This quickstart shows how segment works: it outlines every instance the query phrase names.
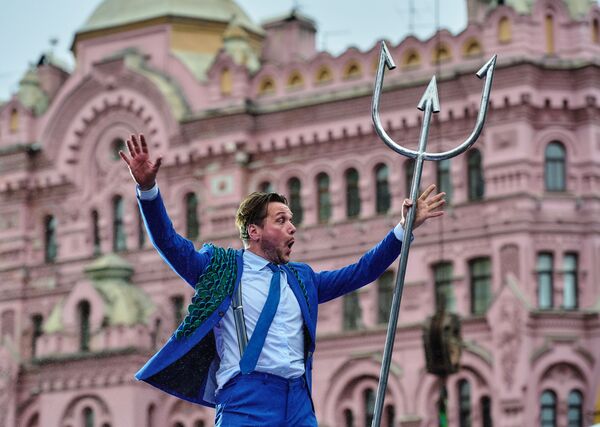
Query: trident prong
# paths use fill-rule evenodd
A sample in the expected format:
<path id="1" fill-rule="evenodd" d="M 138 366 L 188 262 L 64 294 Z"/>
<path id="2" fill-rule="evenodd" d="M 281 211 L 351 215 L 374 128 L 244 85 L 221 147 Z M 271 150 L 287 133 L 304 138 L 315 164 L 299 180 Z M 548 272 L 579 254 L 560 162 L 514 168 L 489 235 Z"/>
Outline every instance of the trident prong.
<path id="1" fill-rule="evenodd" d="M 432 112 L 435 113 L 439 112 L 440 110 L 439 96 L 438 95 L 436 78 L 434 75 L 430 81 L 430 82 L 417 107 L 420 111 L 425 111 L 427 102 L 430 101 L 432 104 Z"/>
<path id="2" fill-rule="evenodd" d="M 430 161 L 438 161 L 447 159 L 463 153 L 471 147 L 479 136 L 483 128 L 488 109 L 489 99 L 497 57 L 495 54 L 485 65 L 480 68 L 476 74 L 480 79 L 485 76 L 485 82 L 481 100 L 479 112 L 474 129 L 471 134 L 464 142 L 454 149 L 446 152 L 438 153 L 423 153 L 424 159 Z M 379 65 L 377 71 L 372 104 L 372 117 L 376 131 L 385 144 L 398 153 L 407 157 L 414 159 L 420 154 L 418 152 L 398 145 L 387 133 L 382 125 L 379 112 L 379 108 L 385 70 L 386 66 L 391 70 L 396 67 L 385 43 L 382 40 Z M 426 93 L 430 90 L 432 84 L 436 87 L 435 90 L 437 95 L 437 87 L 435 77 L 429 84 Z M 439 111 L 439 100 L 431 112 L 436 113 Z M 420 102 L 418 109 L 423 110 Z"/>
<path id="3" fill-rule="evenodd" d="M 382 41 L 379 65 L 377 71 L 372 104 L 372 117 L 376 131 L 385 144 L 393 150 L 400 154 L 415 160 L 413 179 L 411 185 L 410 200 L 417 201 L 424 160 L 439 161 L 454 157 L 462 153 L 474 144 L 482 131 L 487 113 L 491 88 L 496 61 L 496 54 L 477 72 L 477 77 L 486 79 L 481 100 L 480 108 L 474 130 L 464 142 L 454 149 L 440 153 L 426 153 L 426 148 L 432 114 L 440 111 L 440 106 L 435 75 L 430 81 L 418 105 L 418 109 L 424 112 L 423 123 L 420 136 L 418 151 L 411 150 L 403 147 L 393 141 L 382 126 L 379 114 L 379 107 L 385 68 L 393 69 L 395 65 L 386 45 Z M 378 388 L 372 427 L 379 427 L 382 413 L 397 325 L 402 294 L 413 227 L 416 213 L 414 207 L 409 208 L 404 226 L 404 232 L 405 238 L 401 250 L 398 271 L 394 290 Z"/>

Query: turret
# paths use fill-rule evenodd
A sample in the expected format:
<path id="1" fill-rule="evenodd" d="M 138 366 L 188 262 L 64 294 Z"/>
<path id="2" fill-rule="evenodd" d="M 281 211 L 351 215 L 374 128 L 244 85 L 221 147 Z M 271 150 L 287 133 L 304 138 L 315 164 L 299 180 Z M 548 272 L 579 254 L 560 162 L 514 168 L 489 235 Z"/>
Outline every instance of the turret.
<path id="1" fill-rule="evenodd" d="M 316 23 L 311 19 L 302 15 L 294 9 L 290 14 L 283 17 L 272 19 L 262 24 L 267 33 L 264 44 L 262 56 L 264 61 L 284 64 L 289 62 L 306 60 L 312 57 L 316 54 Z"/>

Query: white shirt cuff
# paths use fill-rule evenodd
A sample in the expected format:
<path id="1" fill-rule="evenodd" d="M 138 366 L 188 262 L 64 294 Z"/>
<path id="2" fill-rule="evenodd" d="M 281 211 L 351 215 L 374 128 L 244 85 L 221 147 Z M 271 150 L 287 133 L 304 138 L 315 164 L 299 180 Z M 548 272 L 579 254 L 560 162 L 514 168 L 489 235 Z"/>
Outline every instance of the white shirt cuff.
<path id="1" fill-rule="evenodd" d="M 142 200 L 154 200 L 158 195 L 158 187 L 156 183 L 155 184 L 151 189 L 145 191 L 140 189 L 139 184 L 137 187 L 136 185 L 136 190 L 137 194 L 141 201 Z"/>
<path id="2" fill-rule="evenodd" d="M 393 230 L 396 237 L 399 241 L 403 242 L 404 238 L 404 230 L 401 224 L 399 223 L 398 223 Z M 414 235 L 412 235 L 410 240 L 412 244 L 412 242 L 414 239 Z"/>

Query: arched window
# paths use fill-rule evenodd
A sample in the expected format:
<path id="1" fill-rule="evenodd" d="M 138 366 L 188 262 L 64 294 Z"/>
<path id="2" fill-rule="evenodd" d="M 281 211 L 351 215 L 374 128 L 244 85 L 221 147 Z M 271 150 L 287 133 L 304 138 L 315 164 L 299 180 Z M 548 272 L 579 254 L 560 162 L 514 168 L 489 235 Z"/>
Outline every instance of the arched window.
<path id="1" fill-rule="evenodd" d="M 300 72 L 299 71 L 295 71 L 290 74 L 288 78 L 287 85 L 288 89 L 298 89 L 304 86 L 304 80 Z"/>
<path id="2" fill-rule="evenodd" d="M 298 225 L 302 223 L 303 219 L 303 210 L 301 196 L 301 182 L 297 177 L 293 177 L 289 179 L 287 184 L 289 197 L 289 207 L 292 212 L 294 224 Z"/>
<path id="3" fill-rule="evenodd" d="M 437 170 L 437 188 L 439 192 L 445 192 L 446 194 L 445 199 L 446 203 L 450 203 L 452 196 L 451 166 L 450 159 L 447 159 L 436 162 Z"/>
<path id="4" fill-rule="evenodd" d="M 477 57 L 478 56 L 482 54 L 483 50 L 481 45 L 477 39 L 471 38 L 463 45 L 463 56 L 467 58 Z"/>
<path id="5" fill-rule="evenodd" d="M 383 214 L 388 212 L 390 208 L 391 200 L 388 181 L 389 175 L 389 170 L 386 164 L 380 164 L 375 167 L 376 189 L 376 212 L 379 214 Z"/>
<path id="6" fill-rule="evenodd" d="M 480 401 L 481 403 L 481 409 L 482 427 L 493 427 L 492 416 L 491 404 L 491 400 L 489 396 L 483 396 Z"/>
<path id="7" fill-rule="evenodd" d="M 87 407 L 83 410 L 84 427 L 95 427 L 94 411 L 91 408 Z"/>
<path id="8" fill-rule="evenodd" d="M 151 334 L 151 345 L 152 349 L 156 349 L 158 345 L 161 328 L 162 321 L 161 318 L 156 318 L 154 322 L 154 326 L 152 331 Z"/>
<path id="9" fill-rule="evenodd" d="M 263 78 L 259 85 L 259 89 L 258 93 L 260 96 L 274 94 L 276 90 L 276 87 L 275 82 L 272 77 L 267 77 Z"/>
<path id="10" fill-rule="evenodd" d="M 0 343 L 5 338 L 11 338 L 11 339 L 15 337 L 15 311 L 12 309 L 8 309 L 4 311 L 0 317 L 0 323 L 1 327 L 0 332 Z"/>
<path id="11" fill-rule="evenodd" d="M 38 427 L 40 426 L 39 421 L 39 414 L 37 413 L 35 413 L 30 419 L 28 423 L 27 422 L 27 427 Z"/>
<path id="12" fill-rule="evenodd" d="M 126 250 L 126 236 L 124 226 L 124 204 L 122 196 L 116 196 L 113 200 L 113 252 L 120 252 Z"/>
<path id="13" fill-rule="evenodd" d="M 323 64 L 318 70 L 316 74 L 316 82 L 319 84 L 324 84 L 332 81 L 333 79 L 333 75 L 329 67 L 324 65 Z"/>
<path id="14" fill-rule="evenodd" d="M 541 427 L 557 427 L 557 423 L 556 419 L 557 409 L 556 395 L 553 391 L 549 390 L 545 390 L 542 394 L 540 400 L 540 417 Z"/>
<path id="15" fill-rule="evenodd" d="M 559 142 L 555 141 L 548 144 L 545 151 L 545 186 L 547 191 L 566 191 L 566 151 L 564 145 Z"/>
<path id="16" fill-rule="evenodd" d="M 111 155 L 112 160 L 116 160 L 114 161 L 120 160 L 120 156 L 119 152 L 121 151 L 126 152 L 126 145 L 125 141 L 121 138 L 116 138 L 112 141 L 110 149 Z"/>
<path id="17" fill-rule="evenodd" d="M 355 218 L 359 216 L 361 207 L 361 203 L 359 189 L 359 174 L 357 170 L 353 168 L 351 168 L 345 171 L 346 193 L 346 216 L 349 218 Z"/>
<path id="18" fill-rule="evenodd" d="M 378 323 L 385 324 L 389 322 L 394 286 L 394 273 L 391 271 L 387 271 L 382 274 L 378 280 Z"/>
<path id="19" fill-rule="evenodd" d="M 470 385 L 468 381 L 463 379 L 459 381 L 458 385 L 459 405 L 459 427 L 471 427 L 471 394 Z"/>
<path id="20" fill-rule="evenodd" d="M 432 63 L 436 64 L 439 63 L 451 60 L 452 58 L 451 52 L 448 46 L 444 44 L 439 44 L 434 50 L 433 54 Z"/>
<path id="21" fill-rule="evenodd" d="M 343 76 L 344 79 L 352 79 L 361 77 L 362 73 L 362 69 L 360 64 L 356 61 L 353 60 L 346 64 L 346 65 L 344 69 Z"/>
<path id="22" fill-rule="evenodd" d="M 448 312 L 455 312 L 455 301 L 452 284 L 453 280 L 453 267 L 451 262 L 440 262 L 433 266 L 436 308 L 439 310 L 443 305 Z"/>
<path id="23" fill-rule="evenodd" d="M 418 51 L 414 49 L 410 49 L 403 55 L 402 64 L 403 68 L 413 68 L 419 66 L 421 63 L 421 59 L 420 55 Z"/>
<path id="24" fill-rule="evenodd" d="M 101 238 L 100 234 L 99 215 L 97 210 L 93 210 L 91 214 L 92 226 L 92 230 L 93 252 L 94 256 L 101 254 Z"/>
<path id="25" fill-rule="evenodd" d="M 43 316 L 40 314 L 34 314 L 31 318 L 32 325 L 31 348 L 31 354 L 32 358 L 35 358 L 37 354 L 37 342 L 39 338 L 43 335 Z"/>
<path id="26" fill-rule="evenodd" d="M 375 392 L 371 389 L 365 389 L 363 396 L 364 407 L 365 419 L 365 426 L 371 426 L 374 415 L 375 407 Z"/>
<path id="27" fill-rule="evenodd" d="M 480 151 L 476 149 L 471 149 L 467 155 L 468 173 L 468 196 L 470 201 L 482 200 L 484 196 L 484 180 L 482 166 L 482 159 Z"/>
<path id="28" fill-rule="evenodd" d="M 200 225 L 198 219 L 198 203 L 197 196 L 192 192 L 186 194 L 185 198 L 186 214 L 186 237 L 191 240 L 196 240 L 199 236 Z"/>
<path id="29" fill-rule="evenodd" d="M 545 22 L 546 44 L 546 52 L 549 56 L 555 53 L 554 27 L 554 19 L 552 15 L 547 15 L 545 18 Z"/>
<path id="30" fill-rule="evenodd" d="M 542 309 L 549 309 L 553 307 L 553 254 L 543 252 L 538 254 L 537 261 L 538 308 Z"/>
<path id="31" fill-rule="evenodd" d="M 49 215 L 44 219 L 45 249 L 45 260 L 47 263 L 51 263 L 55 261 L 57 256 L 58 247 L 56 234 L 57 222 L 54 216 Z"/>
<path id="32" fill-rule="evenodd" d="M 568 396 L 568 427 L 583 427 L 583 396 L 581 392 L 577 390 L 572 390 Z"/>
<path id="33" fill-rule="evenodd" d="M 414 159 L 409 159 L 404 162 L 405 191 L 405 197 L 408 198 L 410 197 L 411 187 L 414 174 L 415 163 Z M 439 187 L 438 190 L 439 192 Z"/>
<path id="34" fill-rule="evenodd" d="M 155 422 L 154 424 L 156 409 L 155 403 L 154 405 L 153 403 L 148 406 L 147 413 L 147 421 L 146 426 L 149 427 L 155 427 Z"/>
<path id="35" fill-rule="evenodd" d="M 388 405 L 387 407 L 386 405 L 384 412 L 385 420 L 385 424 L 382 424 L 388 427 L 395 427 L 395 409 L 393 405 Z"/>
<path id="36" fill-rule="evenodd" d="M 324 172 L 318 174 L 316 179 L 317 183 L 317 190 L 318 198 L 317 202 L 318 208 L 318 221 L 321 223 L 325 223 L 329 221 L 331 217 L 331 203 L 329 185 L 329 176 Z"/>
<path id="37" fill-rule="evenodd" d="M 491 300 L 491 263 L 489 258 L 477 258 L 469 262 L 470 278 L 471 300 L 471 314 L 480 315 L 485 313 Z"/>
<path id="38" fill-rule="evenodd" d="M 17 109 L 14 107 L 11 111 L 9 121 L 9 132 L 12 133 L 16 133 L 19 129 L 19 113 Z"/>
<path id="39" fill-rule="evenodd" d="M 82 300 L 77 306 L 78 319 L 79 327 L 79 350 L 82 352 L 88 352 L 90 349 L 90 320 L 91 308 L 89 302 L 86 300 Z"/>
<path id="40" fill-rule="evenodd" d="M 342 326 L 344 330 L 356 330 L 361 326 L 362 322 L 362 313 L 361 309 L 358 295 L 358 291 L 353 291 L 343 296 L 343 313 Z"/>
<path id="41" fill-rule="evenodd" d="M 176 327 L 182 322 L 184 314 L 184 297 L 180 295 L 176 295 L 171 297 L 171 304 L 174 322 Z"/>
<path id="42" fill-rule="evenodd" d="M 224 68 L 221 73 L 220 78 L 220 89 L 221 95 L 225 97 L 231 95 L 233 90 L 233 79 L 231 71 L 229 68 Z"/>
<path id="43" fill-rule="evenodd" d="M 569 310 L 573 310 L 578 308 L 578 253 L 565 253 L 563 261 L 563 308 Z"/>
<path id="44" fill-rule="evenodd" d="M 499 20 L 498 27 L 498 41 L 501 43 L 509 43 L 512 39 L 512 32 L 511 23 L 508 17 L 503 17 Z"/>
<path id="45" fill-rule="evenodd" d="M 344 410 L 344 417 L 345 427 L 355 427 L 354 416 L 352 410 L 348 409 Z"/>
<path id="46" fill-rule="evenodd" d="M 269 181 L 264 181 L 259 184 L 258 189 L 259 192 L 269 193 L 274 192 L 274 188 L 272 183 Z"/>

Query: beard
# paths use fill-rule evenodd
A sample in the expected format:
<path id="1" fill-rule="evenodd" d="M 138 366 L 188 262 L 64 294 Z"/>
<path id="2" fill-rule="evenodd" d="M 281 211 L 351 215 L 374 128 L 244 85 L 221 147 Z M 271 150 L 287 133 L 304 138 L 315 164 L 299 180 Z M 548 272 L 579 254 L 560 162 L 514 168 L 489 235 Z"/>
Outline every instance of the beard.
<path id="1" fill-rule="evenodd" d="M 288 264 L 291 252 L 291 249 L 286 246 L 278 247 L 272 243 L 268 241 L 261 241 L 261 249 L 265 255 L 267 260 L 275 264 Z"/>

